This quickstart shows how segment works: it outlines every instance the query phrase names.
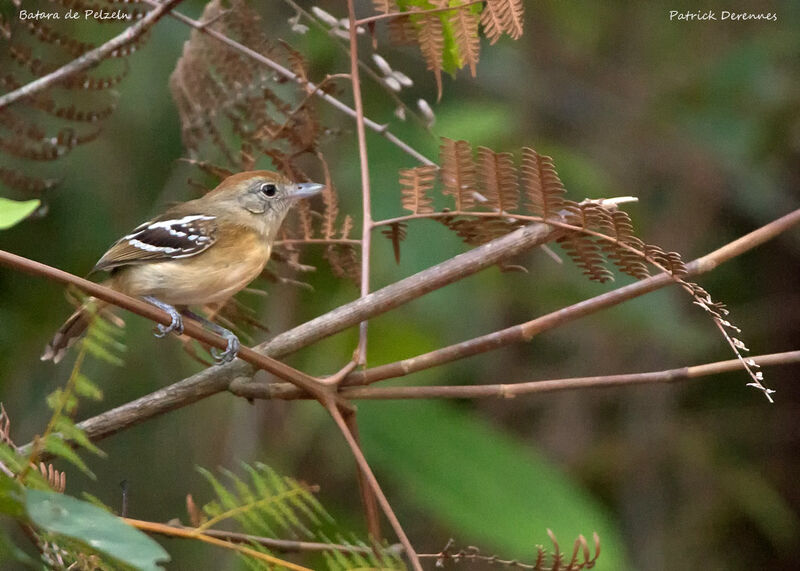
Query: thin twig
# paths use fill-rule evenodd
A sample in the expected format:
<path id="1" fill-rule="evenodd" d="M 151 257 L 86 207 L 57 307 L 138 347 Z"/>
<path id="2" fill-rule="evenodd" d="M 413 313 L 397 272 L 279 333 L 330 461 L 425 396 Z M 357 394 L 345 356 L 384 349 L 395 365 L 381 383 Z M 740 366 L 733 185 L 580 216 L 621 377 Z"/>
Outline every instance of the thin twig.
<path id="1" fill-rule="evenodd" d="M 287 68 L 244 45 L 213 29 L 176 11 L 171 11 L 170 16 L 195 29 L 210 36 L 256 61 L 268 67 L 280 75 L 312 90 L 316 87 L 314 83 L 305 80 Z M 386 126 L 364 117 L 365 126 L 382 136 L 404 152 L 423 164 L 430 165 L 436 164 L 431 160 L 387 130 Z M 357 117 L 356 111 L 326 92 L 322 91 L 316 91 L 316 95 L 340 111 L 354 119 Z M 142 0 L 142 2 L 152 5 L 156 5 L 155 0 Z"/>
<path id="2" fill-rule="evenodd" d="M 415 111 L 406 105 L 400 97 L 391 89 L 386 84 L 383 80 L 369 65 L 359 58 L 359 67 L 363 71 L 377 84 L 383 89 L 384 93 L 391 97 L 394 102 L 398 107 L 402 107 L 405 113 L 410 116 L 422 127 L 430 133 L 430 129 L 424 119 Z M 317 18 L 303 8 L 293 0 L 283 0 L 298 13 L 301 14 L 318 29 L 324 32 L 330 32 L 330 29 Z M 349 42 L 344 43 L 340 38 L 333 34 L 329 34 L 332 42 L 338 48 L 349 58 L 350 53 L 348 48 Z"/>
<path id="3" fill-rule="evenodd" d="M 160 19 L 182 0 L 166 0 L 162 3 L 153 1 L 147 2 L 154 8 L 144 18 L 104 44 L 82 55 L 54 71 L 15 90 L 0 97 L 0 110 L 17 101 L 42 91 L 74 74 L 90 69 L 104 60 L 113 52 L 131 43 L 153 26 Z"/>
<path id="4" fill-rule="evenodd" d="M 235 551 L 282 568 L 291 569 L 295 571 L 313 571 L 310 569 L 278 558 L 235 543 L 215 537 L 211 534 L 196 534 L 192 530 L 159 523 L 127 518 L 121 518 L 124 523 L 146 532 L 186 539 L 194 539 Z"/>
<path id="5" fill-rule="evenodd" d="M 381 20 L 399 17 L 417 15 L 424 15 L 467 8 L 468 7 L 478 4 L 482 4 L 485 0 L 472 0 L 472 1 L 457 5 L 422 10 L 398 12 L 392 12 L 368 17 L 360 19 L 354 22 L 356 25 L 361 26 Z"/>
<path id="6" fill-rule="evenodd" d="M 363 371 L 354 371 L 343 381 L 342 386 L 371 384 L 382 380 L 399 377 L 485 352 L 500 348 L 512 343 L 529 341 L 533 336 L 603 309 L 674 283 L 672 276 L 662 273 L 599 295 L 526 322 L 426 353 Z M 686 265 L 689 277 L 709 271 L 722 263 L 755 247 L 780 234 L 800 222 L 800 208 Z M 276 391 L 285 390 L 287 394 L 295 396 L 300 394 L 287 385 Z"/>
<path id="7" fill-rule="evenodd" d="M 348 427 L 340 411 L 333 402 L 323 403 L 344 436 L 349 447 L 357 463 L 394 531 L 403 547 L 412 566 L 415 571 L 423 571 L 416 553 L 380 486 L 371 469 L 358 443 Z"/>
<path id="8" fill-rule="evenodd" d="M 289 245 L 327 245 L 338 244 L 360 246 L 362 240 L 356 239 L 317 238 L 303 238 L 299 239 L 288 239 L 276 240 L 272 246 Z"/>
<path id="9" fill-rule="evenodd" d="M 372 548 L 359 545 L 352 545 L 289 540 L 272 538 L 222 530 L 208 529 L 201 534 L 236 543 L 255 543 L 269 548 L 275 551 L 284 553 L 317 552 L 339 551 L 345 553 L 369 554 L 373 552 Z M 402 548 L 398 543 L 383 549 L 392 553 L 398 554 L 402 553 Z M 169 523 L 165 525 L 191 532 L 196 528 Z"/>
<path id="10" fill-rule="evenodd" d="M 355 21 L 354 0 L 347 0 L 350 42 L 350 76 L 353 93 L 356 116 L 356 122 L 362 193 L 362 219 L 360 297 L 364 299 L 369 293 L 370 283 L 371 238 L 372 228 L 371 198 L 370 181 L 363 104 L 359 74 L 357 28 Z M 356 361 L 359 365 L 365 365 L 367 354 L 367 341 L 368 321 L 364 320 L 359 325 L 359 337 Z"/>
<path id="11" fill-rule="evenodd" d="M 343 387 L 340 394 L 350 400 L 419 399 L 446 398 L 467 399 L 492 398 L 511 398 L 527 394 L 600 387 L 658 383 L 668 383 L 742 370 L 742 365 L 739 358 L 717 362 L 653 372 L 517 382 L 498 384 L 471 385 L 374 387 L 360 386 Z M 229 390 L 239 396 L 250 399 L 276 399 L 287 400 L 310 397 L 298 391 L 291 384 L 260 382 L 234 382 Z M 786 365 L 800 363 L 800 350 L 749 357 L 761 367 Z M 369 376 L 370 370 L 365 372 Z"/>

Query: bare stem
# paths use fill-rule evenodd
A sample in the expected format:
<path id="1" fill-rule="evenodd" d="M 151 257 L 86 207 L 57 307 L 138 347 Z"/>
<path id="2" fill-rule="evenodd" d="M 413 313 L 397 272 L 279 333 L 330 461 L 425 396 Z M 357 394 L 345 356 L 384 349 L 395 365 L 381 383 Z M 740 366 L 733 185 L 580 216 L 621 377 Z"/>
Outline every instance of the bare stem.
<path id="1" fill-rule="evenodd" d="M 405 16 L 431 14 L 462 9 L 465 9 L 473 5 L 483 3 L 485 0 L 472 0 L 472 1 L 458 5 L 422 10 L 399 12 L 392 12 L 368 17 L 360 19 L 355 22 L 356 25 L 361 26 L 382 20 Z"/>
<path id="2" fill-rule="evenodd" d="M 82 55 L 54 71 L 11 92 L 0 97 L 0 110 L 17 101 L 42 91 L 74 74 L 90 69 L 104 60 L 113 52 L 133 42 L 150 28 L 182 0 L 166 0 L 162 3 L 153 1 L 149 2 L 153 8 L 142 20 L 127 28 L 123 32 L 97 48 Z"/>
<path id="3" fill-rule="evenodd" d="M 228 541 L 207 533 L 198 534 L 192 529 L 188 529 L 165 524 L 127 518 L 121 518 L 125 523 L 145 532 L 159 534 L 174 537 L 197 540 L 235 551 L 253 558 L 264 561 L 270 564 L 296 571 L 313 571 L 310 569 L 278 558 L 268 554 L 257 551 L 251 548 L 239 545 L 235 542 Z"/>
<path id="4" fill-rule="evenodd" d="M 305 552 L 320 552 L 339 551 L 345 553 L 352 553 L 367 554 L 372 553 L 372 548 L 356 545 L 352 545 L 303 541 L 278 539 L 222 530 L 209 529 L 202 532 L 202 536 L 208 536 L 234 543 L 259 544 L 278 552 L 288 553 Z M 178 525 L 166 524 L 170 527 L 189 532 L 196 532 L 196 528 Z M 152 533 L 161 533 L 161 525 L 153 522 L 146 522 L 155 526 L 146 530 Z M 401 553 L 402 549 L 398 543 L 387 548 L 392 552 Z M 131 521 L 142 521 L 140 520 L 127 520 Z M 170 533 L 164 535 L 175 535 Z"/>
<path id="5" fill-rule="evenodd" d="M 413 386 L 379 387 L 359 386 L 343 387 L 340 394 L 350 400 L 425 399 L 443 398 L 464 399 L 497 398 L 513 398 L 522 395 L 580 389 L 658 383 L 668 383 L 742 370 L 742 364 L 739 358 L 717 362 L 653 372 L 544 380 L 463 386 L 456 385 L 436 386 Z M 298 391 L 292 385 L 261 382 L 234 382 L 230 389 L 236 395 L 250 399 L 277 399 L 288 400 L 311 397 Z M 761 367 L 776 366 L 800 363 L 800 350 L 750 357 Z"/>
<path id="6" fill-rule="evenodd" d="M 343 434 L 358 465 L 395 533 L 403 546 L 411 564 L 415 571 L 422 571 L 422 567 L 415 551 L 383 492 L 354 436 L 350 431 L 339 409 L 332 402 L 326 404 L 326 408 Z"/>
<path id="7" fill-rule="evenodd" d="M 371 198 L 369 168 L 367 151 L 364 112 L 359 73 L 357 29 L 355 21 L 354 0 L 347 0 L 349 25 L 350 61 L 350 76 L 353 93 L 356 115 L 356 121 L 362 192 L 362 222 L 361 257 L 360 297 L 364 298 L 369 294 L 370 282 L 371 237 L 372 227 Z M 364 320 L 359 325 L 359 339 L 356 360 L 359 365 L 366 365 L 368 321 Z"/>

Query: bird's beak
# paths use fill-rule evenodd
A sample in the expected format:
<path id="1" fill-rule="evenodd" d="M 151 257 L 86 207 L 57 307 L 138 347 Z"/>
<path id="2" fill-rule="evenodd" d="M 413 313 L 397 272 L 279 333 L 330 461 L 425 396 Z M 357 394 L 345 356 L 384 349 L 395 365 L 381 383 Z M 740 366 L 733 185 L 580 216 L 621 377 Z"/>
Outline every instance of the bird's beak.
<path id="1" fill-rule="evenodd" d="M 294 199 L 304 199 L 315 195 L 325 188 L 325 184 L 313 183 L 299 183 L 294 185 L 290 196 Z"/>

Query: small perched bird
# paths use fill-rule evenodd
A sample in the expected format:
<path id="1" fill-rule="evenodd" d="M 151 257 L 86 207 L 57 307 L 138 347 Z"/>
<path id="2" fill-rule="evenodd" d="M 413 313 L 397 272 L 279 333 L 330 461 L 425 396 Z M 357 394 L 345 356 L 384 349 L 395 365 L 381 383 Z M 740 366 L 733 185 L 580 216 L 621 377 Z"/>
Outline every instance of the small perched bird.
<path id="1" fill-rule="evenodd" d="M 241 290 L 260 274 L 270 256 L 272 244 L 288 211 L 296 201 L 319 193 L 325 186 L 317 183 L 294 183 L 281 175 L 270 171 L 250 171 L 230 176 L 201 198 L 175 205 L 162 214 L 140 225 L 113 244 L 91 271 L 109 271 L 111 277 L 103 284 L 128 295 L 141 298 L 169 313 L 172 319 L 170 326 L 158 325 L 156 336 L 161 337 L 173 331 L 180 335 L 184 329 L 181 314 L 199 321 L 227 339 L 227 349 L 223 352 L 211 351 L 221 364 L 236 357 L 240 343 L 234 333 L 187 310 L 186 306 L 221 302 Z M 107 304 L 91 297 L 65 322 L 46 347 L 41 359 L 60 362 L 69 347 L 85 332 L 93 317 Z"/>

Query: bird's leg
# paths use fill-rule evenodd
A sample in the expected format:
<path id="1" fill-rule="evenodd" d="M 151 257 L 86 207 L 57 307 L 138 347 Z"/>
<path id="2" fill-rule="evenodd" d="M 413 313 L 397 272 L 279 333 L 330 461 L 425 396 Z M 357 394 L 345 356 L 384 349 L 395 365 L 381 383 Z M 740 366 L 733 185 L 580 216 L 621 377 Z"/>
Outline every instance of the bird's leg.
<path id="1" fill-rule="evenodd" d="M 189 310 L 183 310 L 184 316 L 189 317 L 201 323 L 211 330 L 225 338 L 227 342 L 227 346 L 225 351 L 221 351 L 216 348 L 211 348 L 211 354 L 220 365 L 231 361 L 237 356 L 240 346 L 240 342 L 237 336 L 231 331 Z"/>
<path id="2" fill-rule="evenodd" d="M 143 299 L 148 302 L 169 314 L 171 318 L 171 323 L 167 326 L 159 323 L 156 328 L 157 330 L 154 334 L 156 337 L 161 338 L 174 330 L 178 336 L 183 333 L 183 324 L 181 316 L 176 308 L 151 296 L 144 296 Z"/>

